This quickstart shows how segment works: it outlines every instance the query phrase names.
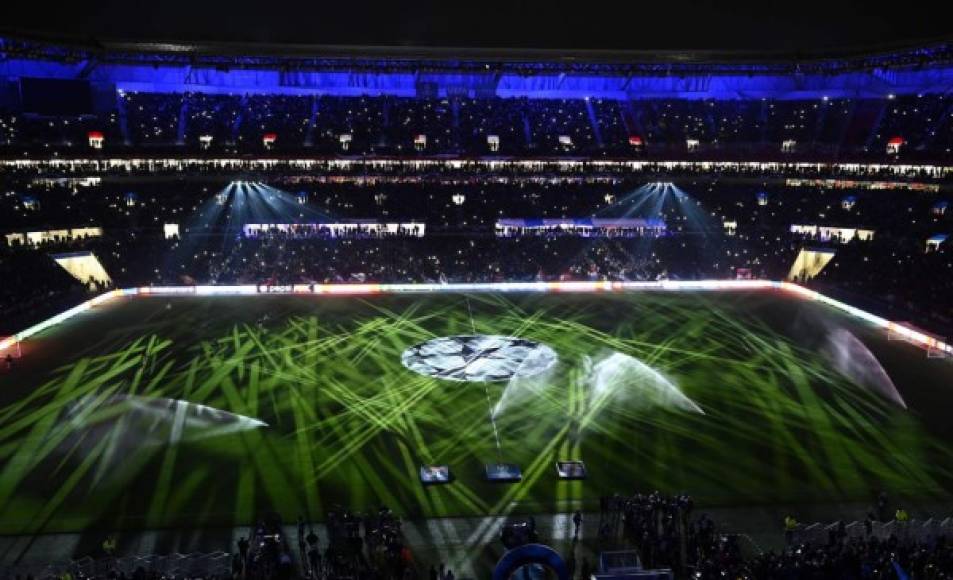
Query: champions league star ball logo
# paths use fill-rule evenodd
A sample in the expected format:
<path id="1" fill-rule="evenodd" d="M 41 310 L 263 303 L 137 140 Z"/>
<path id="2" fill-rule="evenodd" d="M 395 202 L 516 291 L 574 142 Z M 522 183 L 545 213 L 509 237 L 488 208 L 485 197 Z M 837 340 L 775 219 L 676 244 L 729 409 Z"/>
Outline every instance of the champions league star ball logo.
<path id="1" fill-rule="evenodd" d="M 551 368 L 557 360 L 557 355 L 549 346 L 529 340 L 511 337 L 487 335 L 462 335 L 436 338 L 408 348 L 402 355 L 402 364 L 409 369 L 424 375 L 455 381 L 480 382 L 506 381 L 514 378 L 527 377 L 539 374 Z"/>

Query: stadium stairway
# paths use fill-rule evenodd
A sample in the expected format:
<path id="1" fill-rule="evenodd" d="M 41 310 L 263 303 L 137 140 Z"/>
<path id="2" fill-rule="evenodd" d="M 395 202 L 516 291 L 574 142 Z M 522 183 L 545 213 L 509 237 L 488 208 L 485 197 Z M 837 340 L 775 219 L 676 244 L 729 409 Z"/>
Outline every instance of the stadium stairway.
<path id="1" fill-rule="evenodd" d="M 186 132 L 189 108 L 189 101 L 187 98 L 183 98 L 180 107 L 178 117 L 177 128 L 176 145 L 185 145 Z"/>
<path id="2" fill-rule="evenodd" d="M 589 121 L 597 144 L 600 149 L 604 147 L 604 143 L 598 119 L 591 100 L 586 98 L 585 105 L 587 112 Z"/>

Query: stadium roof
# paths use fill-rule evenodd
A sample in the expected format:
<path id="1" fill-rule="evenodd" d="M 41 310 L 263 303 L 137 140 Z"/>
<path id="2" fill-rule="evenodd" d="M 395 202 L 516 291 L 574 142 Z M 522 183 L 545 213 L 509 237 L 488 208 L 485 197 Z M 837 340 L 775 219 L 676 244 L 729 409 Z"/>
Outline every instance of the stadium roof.
<path id="1" fill-rule="evenodd" d="M 237 68 L 279 68 L 291 70 L 336 69 L 440 70 L 444 69 L 481 71 L 504 70 L 522 72 L 582 71 L 619 74 L 701 72 L 711 73 L 726 72 L 834 72 L 899 67 L 919 67 L 953 62 L 953 36 L 915 42 L 908 41 L 792 53 L 784 50 L 630 50 L 584 49 L 568 50 L 513 48 L 347 45 L 272 44 L 260 43 L 97 40 L 65 36 L 57 37 L 0 31 L 0 55 L 72 61 L 91 59 L 111 63 L 204 65 Z"/>

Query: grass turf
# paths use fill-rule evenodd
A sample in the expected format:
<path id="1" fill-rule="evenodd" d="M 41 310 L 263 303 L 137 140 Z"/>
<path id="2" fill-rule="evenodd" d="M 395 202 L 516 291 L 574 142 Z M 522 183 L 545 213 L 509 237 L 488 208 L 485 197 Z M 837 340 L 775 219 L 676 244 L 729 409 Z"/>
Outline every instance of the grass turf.
<path id="1" fill-rule="evenodd" d="M 826 307 L 772 291 L 703 293 L 646 292 L 614 295 L 466 294 L 356 297 L 196 297 L 123 299 L 83 314 L 30 340 L 20 368 L 0 379 L 0 533 L 243 524 L 269 510 L 290 520 L 302 513 L 319 519 L 337 504 L 360 510 L 384 504 L 409 517 L 555 511 L 596 506 L 600 494 L 654 489 L 692 493 L 702 505 L 739 505 L 868 500 L 881 488 L 903 497 L 944 500 L 953 478 L 950 445 L 953 434 L 945 410 L 953 367 Z M 513 485 L 488 484 L 482 480 L 483 464 L 498 457 L 487 405 L 500 399 L 506 384 L 459 383 L 419 376 L 400 365 L 403 349 L 433 337 L 474 332 L 531 338 L 555 348 L 560 360 L 545 389 L 515 398 L 498 417 L 503 459 L 522 465 L 524 481 Z M 660 371 L 705 411 L 703 415 L 647 402 L 629 388 L 598 394 L 590 382 L 589 362 L 613 353 L 629 355 Z M 838 329 L 850 330 L 878 357 L 910 407 L 904 410 L 835 370 L 821 353 L 828 336 Z M 209 420 L 206 436 L 182 437 L 174 408 L 154 412 L 148 425 L 96 405 L 117 395 L 182 400 L 265 421 L 267 428 Z M 448 486 L 421 487 L 416 474 L 422 463 L 449 463 L 457 479 Z M 590 472 L 587 481 L 559 482 L 554 477 L 556 459 L 584 459 Z"/>

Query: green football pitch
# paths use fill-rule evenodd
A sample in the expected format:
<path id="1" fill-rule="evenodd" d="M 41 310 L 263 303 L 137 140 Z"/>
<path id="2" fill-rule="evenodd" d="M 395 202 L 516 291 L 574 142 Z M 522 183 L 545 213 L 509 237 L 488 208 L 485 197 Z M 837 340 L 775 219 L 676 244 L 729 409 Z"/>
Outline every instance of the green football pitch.
<path id="1" fill-rule="evenodd" d="M 553 512 L 598 506 L 599 495 L 654 490 L 691 493 L 702 505 L 739 506 L 869 501 L 880 488 L 902 497 L 946 501 L 953 482 L 953 427 L 949 418 L 953 366 L 825 306 L 776 291 L 646 292 L 622 294 L 456 294 L 349 296 L 145 297 L 116 299 L 30 338 L 13 373 L 0 374 L 0 533 L 247 524 L 265 512 L 321 519 L 338 505 L 361 511 L 386 505 L 405 517 Z M 417 374 L 400 362 L 405 349 L 437 337 L 476 334 L 518 337 L 548 345 L 559 358 L 554 366 L 531 381 L 459 382 Z M 484 481 L 484 464 L 501 460 L 518 464 L 524 473 L 520 483 L 495 484 Z M 417 476 L 423 464 L 448 464 L 455 479 L 448 485 L 422 486 Z M 559 481 L 556 460 L 584 460 L 589 473 L 585 481 Z M 489 413 L 502 400 L 494 428 Z M 884 390 L 892 382 L 902 402 Z"/>

